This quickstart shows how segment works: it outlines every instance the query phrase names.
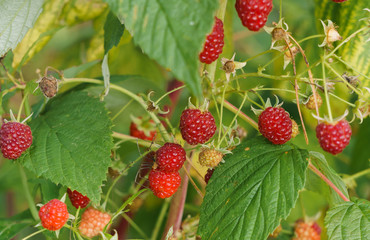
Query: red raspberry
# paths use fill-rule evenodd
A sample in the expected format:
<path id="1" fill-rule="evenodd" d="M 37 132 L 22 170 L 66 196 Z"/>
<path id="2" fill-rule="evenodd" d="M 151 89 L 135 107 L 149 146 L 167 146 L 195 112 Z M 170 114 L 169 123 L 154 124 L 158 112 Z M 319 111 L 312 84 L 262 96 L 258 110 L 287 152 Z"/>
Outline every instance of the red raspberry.
<path id="1" fill-rule="evenodd" d="M 316 136 L 323 150 L 332 154 L 335 155 L 342 152 L 344 148 L 348 145 L 351 137 L 352 132 L 349 124 L 346 120 L 342 120 L 332 124 L 324 122 L 317 125 L 316 130 Z"/>
<path id="2" fill-rule="evenodd" d="M 69 215 L 66 204 L 57 199 L 52 199 L 46 204 L 41 207 L 39 211 L 39 216 L 43 227 L 49 230 L 54 231 L 61 229 L 65 224 L 67 221 L 69 217 Z"/>
<path id="3" fill-rule="evenodd" d="M 290 118 L 288 113 L 282 108 L 278 107 L 268 107 L 260 114 L 258 122 L 259 130 L 263 136 L 267 138 L 271 142 L 274 144 L 283 144 L 290 140 L 292 135 L 292 122 Z"/>
<path id="4" fill-rule="evenodd" d="M 348 0 L 331 0 L 334 2 L 339 3 L 347 1 Z"/>
<path id="5" fill-rule="evenodd" d="M 181 145 L 173 143 L 165 143 L 162 147 L 157 150 L 156 155 L 156 162 L 158 165 L 161 171 L 168 172 L 172 172 L 179 171 L 183 165 L 186 159 L 186 154 L 185 150 L 181 147 Z"/>
<path id="6" fill-rule="evenodd" d="M 212 176 L 214 171 L 214 169 L 209 168 L 207 171 L 206 175 L 204 177 L 205 182 L 208 184 L 208 182 Z"/>
<path id="7" fill-rule="evenodd" d="M 273 6 L 272 1 L 273 0 L 236 0 L 235 8 L 243 25 L 252 31 L 259 31 L 266 23 L 268 16 L 271 11 Z"/>
<path id="8" fill-rule="evenodd" d="M 301 221 L 297 221 L 295 229 L 295 233 L 296 237 L 292 239 L 295 240 L 320 240 L 321 238 L 320 233 L 321 235 L 321 229 L 316 222 L 310 223 L 306 223 L 300 220 Z"/>
<path id="9" fill-rule="evenodd" d="M 223 22 L 215 16 L 215 23 L 212 31 L 208 36 L 207 34 L 205 45 L 204 43 L 203 51 L 200 53 L 199 58 L 202 63 L 210 64 L 211 63 L 218 59 L 219 56 L 222 52 L 224 44 L 224 35 Z"/>
<path id="10" fill-rule="evenodd" d="M 208 111 L 201 112 L 201 110 L 197 109 L 185 109 L 182 113 L 180 120 L 180 128 L 182 137 L 185 141 L 191 145 L 202 144 L 208 141 L 214 134 L 216 130 L 216 124 L 212 114 Z"/>
<path id="11" fill-rule="evenodd" d="M 111 216 L 107 213 L 102 212 L 94 208 L 90 207 L 82 214 L 81 219 L 81 221 L 79 226 L 79 230 L 81 234 L 87 237 L 91 238 L 98 235 L 105 227 L 110 221 L 111 220 Z"/>
<path id="12" fill-rule="evenodd" d="M 3 156 L 8 159 L 16 159 L 20 157 L 24 151 L 28 149 L 32 143 L 32 133 L 30 127 L 24 124 L 17 122 L 8 122 L 3 124 L 0 130 L 0 146 Z"/>
<path id="13" fill-rule="evenodd" d="M 149 175 L 150 188 L 155 196 L 159 197 L 160 198 L 167 198 L 173 195 L 177 190 L 181 183 L 181 178 L 178 172 L 169 172 L 171 173 L 164 172 L 159 169 L 152 169 Z"/>
<path id="14" fill-rule="evenodd" d="M 136 123 L 132 122 L 130 126 L 130 134 L 131 136 L 145 140 L 147 140 L 152 141 L 154 138 L 156 134 L 156 128 L 155 124 L 153 120 L 146 121 L 142 121 L 140 116 L 137 121 L 141 124 L 137 125 Z"/>
<path id="15" fill-rule="evenodd" d="M 68 187 L 67 191 L 68 195 L 73 206 L 78 209 L 79 207 L 84 208 L 89 204 L 90 200 L 87 196 L 82 195 L 82 194 L 75 190 L 72 192 Z"/>

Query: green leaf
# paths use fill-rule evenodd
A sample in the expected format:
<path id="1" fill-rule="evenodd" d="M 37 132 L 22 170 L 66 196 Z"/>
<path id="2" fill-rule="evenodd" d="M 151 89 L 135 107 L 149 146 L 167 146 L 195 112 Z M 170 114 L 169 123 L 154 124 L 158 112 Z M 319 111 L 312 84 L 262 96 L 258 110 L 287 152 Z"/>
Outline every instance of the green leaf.
<path id="1" fill-rule="evenodd" d="M 104 25 L 104 46 L 105 54 L 107 54 L 110 49 L 114 46 L 117 46 L 123 34 L 125 27 L 119 20 L 115 14 L 110 11 L 108 15 L 107 16 L 106 21 Z"/>
<path id="2" fill-rule="evenodd" d="M 274 145 L 262 137 L 257 137 L 239 145 L 231 154 L 226 156 L 224 163 L 217 167 L 207 186 L 204 200 L 202 204 L 198 232 L 203 239 L 265 239 L 279 224 L 280 220 L 286 218 L 295 204 L 298 197 L 298 191 L 302 189 L 305 182 L 305 173 L 308 163 L 308 152 L 292 144 Z"/>
<path id="3" fill-rule="evenodd" d="M 311 163 L 327 177 L 347 198 L 349 198 L 347 189 L 345 184 L 342 179 L 328 164 L 323 154 L 316 152 L 310 151 Z M 305 188 L 308 190 L 318 192 L 319 194 L 323 194 L 328 198 L 329 203 L 334 204 L 342 203 L 344 200 L 330 187 L 320 178 L 315 174 L 308 170 L 307 175 L 307 180 Z"/>
<path id="4" fill-rule="evenodd" d="M 36 224 L 33 219 L 30 211 L 28 210 L 25 211 L 14 216 L 10 218 L 0 219 L 0 239 L 12 239 L 13 237 L 24 229 L 28 227 Z"/>
<path id="5" fill-rule="evenodd" d="M 0 1 L 0 57 L 4 55 L 8 51 L 15 48 L 17 45 L 23 38 L 27 32 L 33 25 L 42 10 L 43 0 L 24 0 L 18 1 L 8 0 Z"/>
<path id="6" fill-rule="evenodd" d="M 125 22 L 125 26 L 134 38 L 135 43 L 139 45 L 146 54 L 165 67 L 170 68 L 174 75 L 179 79 L 184 81 L 190 89 L 194 95 L 200 98 L 202 94 L 201 90 L 200 79 L 198 72 L 199 61 L 198 56 L 204 42 L 206 34 L 210 32 L 214 23 L 214 14 L 219 1 L 211 0 L 130 0 L 125 1 L 115 0 L 105 0 L 109 5 L 111 10 L 121 19 Z"/>
<path id="7" fill-rule="evenodd" d="M 49 180 L 48 179 L 38 178 L 39 179 L 34 179 L 28 180 L 37 186 L 35 186 L 36 188 L 40 187 L 41 194 L 43 203 L 46 203 L 53 199 L 59 199 L 60 197 L 59 191 L 60 191 L 61 186 L 55 184 Z"/>
<path id="8" fill-rule="evenodd" d="M 31 148 L 23 157 L 23 165 L 38 175 L 50 180 L 56 184 L 61 184 L 88 196 L 95 203 L 100 200 L 101 187 L 102 183 L 106 178 L 106 173 L 110 164 L 110 151 L 113 146 L 111 134 L 112 123 L 105 108 L 104 103 L 95 98 L 89 97 L 86 92 L 73 92 L 68 94 L 59 96 L 49 101 L 44 112 L 30 122 L 30 126 L 32 130 L 34 139 Z"/>
<path id="9" fill-rule="evenodd" d="M 338 205 L 330 209 L 327 213 L 325 219 L 325 223 L 327 230 L 328 239 L 343 240 L 366 240 L 370 239 L 370 202 L 366 200 L 362 199 L 357 199 L 353 202 L 345 202 Z"/>

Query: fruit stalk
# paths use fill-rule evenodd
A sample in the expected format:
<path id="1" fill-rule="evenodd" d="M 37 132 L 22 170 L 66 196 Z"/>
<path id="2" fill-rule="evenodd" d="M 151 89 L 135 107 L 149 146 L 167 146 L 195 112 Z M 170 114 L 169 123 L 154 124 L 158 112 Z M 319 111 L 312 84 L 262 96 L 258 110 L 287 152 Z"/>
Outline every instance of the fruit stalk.
<path id="1" fill-rule="evenodd" d="M 317 175 L 331 187 L 344 201 L 350 201 L 333 183 L 323 174 L 313 165 L 309 162 L 309 163 L 308 167 Z"/>
<path id="2" fill-rule="evenodd" d="M 39 220 L 38 211 L 37 211 L 35 203 L 30 193 L 27 182 L 27 177 L 22 166 L 20 165 L 18 165 L 20 176 L 21 176 L 21 180 L 26 198 L 32 215 L 35 220 L 37 221 Z"/>
<path id="3" fill-rule="evenodd" d="M 257 130 L 258 130 L 258 124 L 251 118 L 244 113 L 243 112 L 239 112 L 238 115 L 240 117 L 247 122 L 254 128 Z M 226 100 L 224 100 L 225 106 L 227 109 L 234 113 L 237 113 L 239 109 Z M 218 99 L 218 102 L 222 101 L 220 100 L 222 99 Z"/>

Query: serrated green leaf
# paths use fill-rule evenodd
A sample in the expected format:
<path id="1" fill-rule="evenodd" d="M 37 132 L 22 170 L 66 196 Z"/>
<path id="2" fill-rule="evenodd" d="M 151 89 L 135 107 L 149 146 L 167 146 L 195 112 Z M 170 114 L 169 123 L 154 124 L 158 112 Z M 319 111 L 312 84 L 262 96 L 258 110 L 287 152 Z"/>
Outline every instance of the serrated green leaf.
<path id="1" fill-rule="evenodd" d="M 305 181 L 305 173 L 308 163 L 308 152 L 292 144 L 274 145 L 262 137 L 257 137 L 239 145 L 232 154 L 225 156 L 225 162 L 217 167 L 207 186 L 204 200 L 202 204 L 198 232 L 203 239 L 265 239 L 279 224 L 280 220 L 286 218 L 295 204 L 298 197 L 298 191 L 303 188 Z"/>
<path id="2" fill-rule="evenodd" d="M 49 101 L 44 112 L 30 122 L 30 126 L 32 130 L 34 139 L 30 150 L 20 159 L 23 165 L 38 175 L 43 177 L 49 179 L 56 184 L 61 184 L 88 196 L 95 203 L 100 200 L 101 187 L 102 183 L 106 178 L 106 173 L 110 164 L 110 151 L 113 146 L 111 134 L 112 123 L 104 106 L 104 103 L 95 98 L 88 96 L 86 92 L 73 92 L 68 94 L 59 96 Z"/>
<path id="3" fill-rule="evenodd" d="M 366 200 L 362 199 L 357 199 L 353 202 L 345 202 L 338 205 L 330 209 L 327 213 L 325 219 L 325 223 L 327 230 L 328 239 L 343 240 L 366 240 L 370 239 L 370 202 Z"/>
<path id="4" fill-rule="evenodd" d="M 311 163 L 325 175 L 348 199 L 349 197 L 348 192 L 345 184 L 342 179 L 328 164 L 326 160 L 324 155 L 320 153 L 311 151 L 310 153 L 311 159 Z M 308 190 L 318 192 L 319 194 L 323 194 L 328 198 L 329 203 L 334 204 L 338 204 L 343 202 L 344 200 L 331 188 L 320 178 L 315 174 L 310 171 L 308 174 L 308 178 L 305 186 Z"/>
<path id="5" fill-rule="evenodd" d="M 139 45 L 146 54 L 157 61 L 162 65 L 170 69 L 178 79 L 185 81 L 189 88 L 197 97 L 201 98 L 201 91 L 200 78 L 198 72 L 198 68 L 199 64 L 198 55 L 205 39 L 206 34 L 210 32 L 214 22 L 213 16 L 219 1 L 211 0 L 141 0 L 130 0 L 126 1 L 112 0 L 105 0 L 109 5 L 111 10 L 121 19 L 123 19 L 125 26 L 134 38 L 135 43 Z"/>
<path id="6" fill-rule="evenodd" d="M 107 16 L 106 21 L 104 25 L 104 46 L 105 54 L 107 54 L 110 49 L 115 46 L 117 46 L 123 34 L 125 27 L 119 20 L 115 14 L 110 11 L 108 15 Z"/>
<path id="7" fill-rule="evenodd" d="M 9 49 L 14 49 L 17 45 L 23 38 L 27 32 L 33 25 L 42 10 L 43 0 L 26 0 L 18 1 L 8 0 L 0 1 L 0 57 L 4 55 Z"/>

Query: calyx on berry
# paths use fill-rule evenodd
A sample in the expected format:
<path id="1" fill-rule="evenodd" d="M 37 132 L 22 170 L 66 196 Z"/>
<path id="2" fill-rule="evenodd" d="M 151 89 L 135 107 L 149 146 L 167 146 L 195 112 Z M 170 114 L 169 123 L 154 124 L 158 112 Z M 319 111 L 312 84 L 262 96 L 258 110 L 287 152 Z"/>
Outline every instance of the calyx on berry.
<path id="1" fill-rule="evenodd" d="M 264 26 L 264 30 L 269 34 L 272 36 L 272 42 L 270 48 L 270 49 L 274 49 L 280 51 L 279 49 L 281 49 L 278 47 L 285 46 L 286 46 L 286 42 L 290 42 L 288 34 L 288 26 L 285 22 L 283 18 L 281 18 L 277 24 L 275 23 L 272 24 L 276 26 L 270 27 Z"/>
<path id="2" fill-rule="evenodd" d="M 342 38 L 336 29 L 336 28 L 331 20 L 328 20 L 328 25 L 324 25 L 326 24 L 321 20 L 320 20 L 323 26 L 325 35 L 324 41 L 319 45 L 319 47 L 323 47 L 326 46 L 330 48 L 334 47 L 333 46 L 332 43 L 339 40 L 342 40 Z"/>

